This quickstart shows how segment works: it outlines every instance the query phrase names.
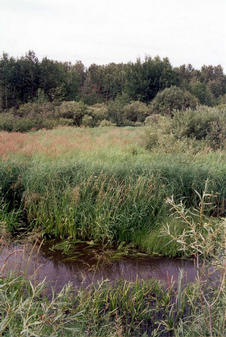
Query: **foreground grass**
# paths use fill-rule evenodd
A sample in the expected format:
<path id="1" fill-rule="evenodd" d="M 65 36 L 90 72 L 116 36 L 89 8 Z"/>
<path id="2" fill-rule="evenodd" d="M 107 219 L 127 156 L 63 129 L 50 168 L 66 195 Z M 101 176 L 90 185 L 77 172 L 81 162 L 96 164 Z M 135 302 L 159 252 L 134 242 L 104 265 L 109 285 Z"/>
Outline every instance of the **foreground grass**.
<path id="1" fill-rule="evenodd" d="M 62 336 L 119 337 L 144 336 L 166 337 L 173 336 L 177 337 L 194 336 L 200 337 L 209 336 L 215 337 L 224 336 L 225 320 L 225 306 L 226 302 L 225 293 L 209 283 L 202 291 L 202 296 L 208 299 L 207 303 L 211 305 L 210 310 L 201 296 L 199 282 L 188 286 L 182 290 L 180 286 L 176 289 L 171 286 L 167 289 L 163 289 L 159 282 L 153 280 L 130 283 L 123 281 L 117 283 L 113 286 L 106 282 L 79 291 L 75 294 L 69 284 L 58 294 L 48 298 L 42 294 L 45 284 L 43 283 L 35 286 L 21 278 L 9 278 L 0 280 L 0 335 L 5 337 L 24 336 Z M 208 323 L 211 318 L 211 327 Z"/>

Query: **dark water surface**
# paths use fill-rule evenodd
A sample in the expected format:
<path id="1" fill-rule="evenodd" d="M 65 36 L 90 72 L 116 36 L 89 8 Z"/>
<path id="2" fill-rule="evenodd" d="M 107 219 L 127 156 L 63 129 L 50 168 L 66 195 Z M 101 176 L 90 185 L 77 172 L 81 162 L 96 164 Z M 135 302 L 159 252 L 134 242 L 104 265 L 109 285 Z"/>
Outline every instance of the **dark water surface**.
<path id="1" fill-rule="evenodd" d="M 55 291 L 59 292 L 66 283 L 71 282 L 75 288 L 85 287 L 102 280 L 116 281 L 122 279 L 129 281 L 146 280 L 153 278 L 162 281 L 163 285 L 169 286 L 174 281 L 176 285 L 181 269 L 184 273 L 183 280 L 184 284 L 195 280 L 197 273 L 192 260 L 173 259 L 162 257 L 146 257 L 122 258 L 115 260 L 111 260 L 104 255 L 99 255 L 92 252 L 86 255 L 84 254 L 78 254 L 81 256 L 67 258 L 58 252 L 51 252 L 45 247 L 40 248 L 29 245 L 17 245 L 0 248 L 0 276 L 6 275 L 10 272 L 21 275 L 34 281 L 39 282 L 45 279 L 48 284 L 48 289 L 54 287 Z M 83 252 L 83 248 L 80 248 L 81 253 Z"/>

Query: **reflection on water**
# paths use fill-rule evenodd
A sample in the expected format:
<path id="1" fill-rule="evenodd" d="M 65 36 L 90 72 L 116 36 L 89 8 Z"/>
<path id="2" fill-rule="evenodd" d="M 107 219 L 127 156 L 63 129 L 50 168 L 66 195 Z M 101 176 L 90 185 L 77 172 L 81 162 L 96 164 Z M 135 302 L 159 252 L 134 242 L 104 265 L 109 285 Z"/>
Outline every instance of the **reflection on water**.
<path id="1" fill-rule="evenodd" d="M 71 282 L 75 288 L 84 287 L 102 280 L 116 281 L 122 279 L 129 281 L 135 281 L 141 279 L 146 280 L 152 278 L 162 281 L 165 285 L 169 285 L 172 281 L 177 281 L 181 268 L 184 272 L 184 283 L 195 281 L 196 271 L 193 262 L 189 260 L 174 259 L 166 258 L 152 258 L 148 257 L 140 258 L 126 258 L 106 263 L 98 263 L 90 257 L 86 258 L 84 255 L 75 261 L 66 260 L 58 253 L 46 253 L 46 250 L 26 245 L 17 245 L 19 246 L 3 247 L 0 252 L 0 275 L 5 275 L 10 272 L 14 272 L 16 275 L 21 274 L 30 279 L 39 282 L 44 279 L 48 282 L 48 287 L 54 287 L 56 291 L 60 291 L 63 286 L 69 282 Z"/>

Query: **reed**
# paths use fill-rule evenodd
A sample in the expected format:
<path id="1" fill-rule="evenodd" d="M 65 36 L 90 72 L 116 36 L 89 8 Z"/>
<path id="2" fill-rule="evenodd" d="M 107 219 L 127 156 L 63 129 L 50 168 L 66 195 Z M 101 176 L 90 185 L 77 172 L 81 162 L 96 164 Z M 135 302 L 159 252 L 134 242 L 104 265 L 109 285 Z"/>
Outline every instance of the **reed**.
<path id="1" fill-rule="evenodd" d="M 43 292 L 45 285 L 44 281 L 36 286 L 32 283 L 21 278 L 10 277 L 6 278 L 0 277 L 0 335 L 5 337 L 18 336 L 50 336 L 131 337 L 173 337 L 202 337 L 206 336 L 217 337 L 225 335 L 225 270 L 224 266 L 225 256 L 225 219 L 210 219 L 205 213 L 205 208 L 209 206 L 213 196 L 207 192 L 208 187 L 206 182 L 203 194 L 198 196 L 200 203 L 199 209 L 193 210 L 186 208 L 182 202 L 177 204 L 172 198 L 168 200 L 173 218 L 178 218 L 175 222 L 171 222 L 165 226 L 164 233 L 176 243 L 178 251 L 182 250 L 185 256 L 195 256 L 198 277 L 196 283 L 182 287 L 183 271 L 179 276 L 177 287 L 170 280 L 167 289 L 158 282 L 153 280 L 132 282 L 120 281 L 113 284 L 106 280 L 100 283 L 84 289 L 80 289 L 75 293 L 69 284 L 57 295 L 53 292 L 51 297 L 47 298 Z M 108 183 L 104 189 L 106 181 L 102 179 L 97 184 L 98 190 L 101 194 L 109 190 Z M 73 191 L 74 202 L 78 202 L 80 189 Z M 90 187 L 94 182 L 91 180 L 87 182 L 86 188 Z M 144 186 L 141 179 L 139 185 L 143 192 Z M 218 278 L 213 278 L 213 266 Z M 179 222 L 182 227 L 183 231 L 178 231 Z M 139 196 L 140 191 L 138 187 L 135 195 Z"/>
<path id="2" fill-rule="evenodd" d="M 173 243 L 166 246 L 168 238 L 159 238 L 159 230 L 166 222 L 170 213 L 170 206 L 165 204 L 165 200 L 173 195 L 175 202 L 183 201 L 187 207 L 198 207 L 200 201 L 196 191 L 203 192 L 206 180 L 209 179 L 209 192 L 216 194 L 215 204 L 205 210 L 208 214 L 223 215 L 225 211 L 224 206 L 226 196 L 225 179 L 226 181 L 225 155 L 223 151 L 214 152 L 186 153 L 165 154 L 146 151 L 142 145 L 142 129 L 129 128 L 93 129 L 61 128 L 49 131 L 41 131 L 23 135 L 15 134 L 15 142 L 12 134 L 1 133 L 0 143 L 6 147 L 0 161 L 0 197 L 4 205 L 4 212 L 11 220 L 6 222 L 8 230 L 15 235 L 21 228 L 29 230 L 40 228 L 45 236 L 67 239 L 92 240 L 96 243 L 117 245 L 121 242 L 132 243 L 151 253 L 168 254 L 173 256 L 177 254 L 177 245 Z M 14 151 L 7 147 L 8 141 L 15 144 Z M 173 222 L 178 223 L 174 218 Z"/>
<path id="3" fill-rule="evenodd" d="M 107 280 L 86 289 L 80 289 L 75 295 L 70 285 L 65 286 L 59 294 L 53 294 L 48 298 L 43 295 L 44 282 L 35 286 L 30 282 L 20 278 L 9 278 L 0 280 L 0 313 L 1 317 L 0 330 L 0 335 L 5 337 L 18 336 L 81 336 L 87 336 L 136 337 L 145 336 L 166 337 L 211 336 L 215 337 L 224 336 L 225 312 L 225 296 L 219 296 L 211 309 L 212 319 L 212 331 L 210 335 L 206 319 L 207 312 L 200 301 L 200 292 L 197 284 L 190 285 L 183 289 L 181 287 L 175 288 L 171 284 L 167 290 L 163 288 L 159 282 L 153 280 L 134 282 L 121 281 L 112 285 Z M 215 299 L 219 289 L 212 290 L 208 289 L 205 293 L 209 300 Z"/>

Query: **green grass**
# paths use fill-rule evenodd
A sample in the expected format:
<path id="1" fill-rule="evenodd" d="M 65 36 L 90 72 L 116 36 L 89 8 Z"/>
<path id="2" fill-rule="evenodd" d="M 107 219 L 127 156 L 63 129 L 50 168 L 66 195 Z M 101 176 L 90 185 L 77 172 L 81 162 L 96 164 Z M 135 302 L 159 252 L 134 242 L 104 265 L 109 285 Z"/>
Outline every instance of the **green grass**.
<path id="1" fill-rule="evenodd" d="M 111 285 L 106 281 L 86 289 L 81 289 L 75 294 L 70 286 L 65 286 L 61 292 L 48 298 L 43 295 L 45 284 L 33 285 L 21 278 L 10 277 L 6 279 L 0 279 L 0 336 L 6 337 L 23 336 L 35 336 L 44 337 L 48 336 L 113 337 L 143 337 L 147 336 L 158 337 L 178 337 L 193 336 L 199 337 L 210 336 L 207 323 L 208 313 L 200 300 L 199 288 L 197 284 L 191 285 L 182 290 L 180 286 L 176 289 L 169 287 L 167 291 L 163 289 L 159 282 L 152 280 L 132 283 L 124 281 Z M 219 297 L 211 311 L 211 316 L 213 320 L 212 329 L 212 337 L 224 336 L 225 295 Z M 209 285 L 205 291 L 209 299 L 215 299 L 217 291 Z"/>
<path id="2" fill-rule="evenodd" d="M 220 209 L 223 201 L 226 197 L 226 169 L 224 152 L 215 152 L 194 154 L 151 152 L 144 149 L 141 141 L 142 129 L 127 128 L 101 129 L 81 129 L 63 128 L 50 131 L 41 131 L 24 136 L 22 146 L 12 155 L 8 154 L 7 158 L 3 157 L 0 163 L 0 179 L 1 183 L 0 196 L 7 214 L 16 214 L 14 223 L 7 222 L 8 229 L 13 233 L 17 233 L 22 224 L 30 230 L 34 228 L 41 228 L 42 232 L 49 237 L 85 240 L 92 240 L 96 243 L 115 245 L 121 242 L 132 243 L 151 253 L 162 254 L 176 255 L 176 245 L 166 247 L 166 238 L 161 238 L 156 242 L 160 228 L 167 223 L 170 212 L 164 200 L 173 195 L 176 202 L 183 201 L 187 207 L 199 207 L 199 198 L 195 191 L 202 193 L 205 187 L 205 182 L 209 178 L 208 191 L 216 196 L 214 203 L 215 208 Z M 27 146 L 35 146 L 36 150 L 28 154 L 24 152 Z"/>
<path id="3" fill-rule="evenodd" d="M 105 282 L 74 293 L 68 285 L 58 294 L 48 298 L 44 294 L 45 284 L 35 285 L 21 278 L 16 278 L 10 275 L 6 278 L 0 277 L 0 336 L 8 337 L 23 336 L 130 337 L 217 337 L 225 335 L 225 274 L 219 274 L 219 284 L 214 284 L 204 277 L 204 271 L 214 264 L 223 269 L 223 263 L 225 256 L 225 225 L 220 216 L 224 215 L 224 201 L 226 197 L 226 176 L 225 155 L 223 151 L 213 151 L 165 153 L 160 149 L 150 152 L 144 149 L 140 140 L 143 129 L 102 129 L 82 130 L 64 128 L 51 131 L 41 131 L 23 136 L 13 135 L 16 140 L 4 134 L 11 149 L 6 153 L 4 147 L 0 164 L 0 198 L 1 202 L 0 215 L 0 239 L 6 241 L 8 229 L 16 238 L 24 229 L 37 231 L 46 238 L 63 238 L 56 248 L 65 252 L 73 250 L 73 243 L 79 240 L 87 240 L 97 246 L 101 243 L 105 248 L 119 246 L 113 255 L 133 252 L 135 247 L 152 255 L 183 256 L 195 256 L 199 276 L 197 282 L 182 289 L 180 281 L 177 289 L 170 287 L 166 290 L 157 282 L 152 280 L 130 283 L 123 281 L 113 284 Z M 213 212 L 220 217 L 215 218 L 210 216 Z M 35 144 L 34 151 L 30 146 Z"/>

